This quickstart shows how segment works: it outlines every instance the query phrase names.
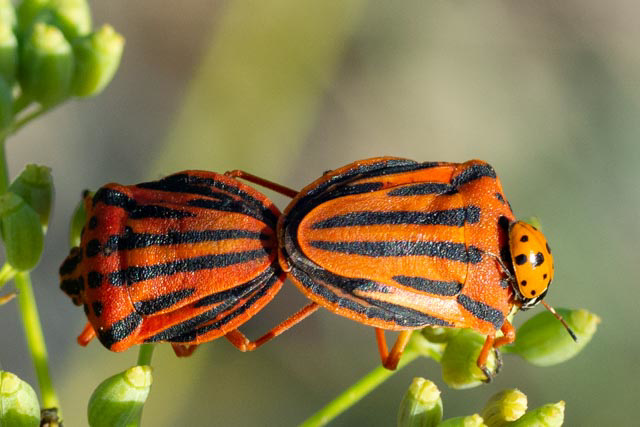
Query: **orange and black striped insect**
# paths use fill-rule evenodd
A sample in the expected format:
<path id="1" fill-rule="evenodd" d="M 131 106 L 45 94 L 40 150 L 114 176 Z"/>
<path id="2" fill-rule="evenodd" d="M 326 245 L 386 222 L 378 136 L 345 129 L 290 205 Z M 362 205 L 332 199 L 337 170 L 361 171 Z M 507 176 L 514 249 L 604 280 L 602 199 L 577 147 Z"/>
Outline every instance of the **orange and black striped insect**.
<path id="1" fill-rule="evenodd" d="M 532 227 L 515 219 L 495 172 L 489 164 L 475 160 L 460 164 L 436 162 L 422 163 L 400 158 L 380 157 L 353 163 L 327 173 L 295 195 L 278 222 L 279 262 L 288 276 L 309 299 L 333 312 L 376 328 L 380 356 L 385 367 L 395 368 L 412 330 L 429 326 L 471 328 L 487 336 L 477 364 L 491 378 L 485 365 L 490 350 L 515 340 L 515 331 L 507 317 L 514 307 L 530 308 L 543 298 L 552 279 L 553 269 L 551 252 L 543 235 Z M 391 352 L 387 348 L 383 330 L 402 330 Z M 230 173 L 268 187 L 268 182 L 239 171 Z"/>
<path id="2" fill-rule="evenodd" d="M 230 333 L 230 341 L 242 350 L 253 349 L 277 335 L 291 323 L 302 319 L 312 311 L 303 310 L 292 317 L 292 321 L 274 329 L 255 342 L 251 342 L 236 329 L 266 305 L 282 286 L 284 275 L 277 261 L 276 222 L 281 212 L 264 195 L 232 178 L 211 172 L 185 171 L 157 181 L 128 186 L 109 183 L 85 199 L 87 222 L 82 232 L 81 245 L 73 249 L 60 268 L 61 289 L 70 296 L 76 305 L 83 305 L 89 322 L 77 341 L 85 346 L 96 334 L 103 345 L 112 351 L 122 351 L 135 344 L 163 341 L 172 342 L 178 355 L 189 355 L 196 345 Z"/>

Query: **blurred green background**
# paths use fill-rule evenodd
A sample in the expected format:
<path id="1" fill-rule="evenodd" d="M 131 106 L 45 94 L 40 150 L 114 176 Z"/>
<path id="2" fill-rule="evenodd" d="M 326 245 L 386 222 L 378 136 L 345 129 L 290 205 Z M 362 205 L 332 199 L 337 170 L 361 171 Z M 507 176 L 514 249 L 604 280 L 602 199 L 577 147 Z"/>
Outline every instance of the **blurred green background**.
<path id="1" fill-rule="evenodd" d="M 497 2 L 447 1 L 270 1 L 113 1 L 92 3 L 96 23 L 109 22 L 128 39 L 120 71 L 104 94 L 90 101 L 72 102 L 30 125 L 7 143 L 11 174 L 16 175 L 28 161 L 52 166 L 57 191 L 55 219 L 50 226 L 44 257 L 32 276 L 67 426 L 85 425 L 88 396 L 101 380 L 135 363 L 137 350 L 111 354 L 96 342 L 84 349 L 74 344 L 86 318 L 58 288 L 57 269 L 68 249 L 68 219 L 82 191 L 108 182 L 137 183 L 191 167 L 221 171 L 242 168 L 298 189 L 317 178 L 322 172 L 368 156 L 391 155 L 426 161 L 463 161 L 478 157 L 494 165 L 517 217 L 539 216 L 555 254 L 556 276 L 547 301 L 554 306 L 590 309 L 604 319 L 593 341 L 577 358 L 556 367 L 536 368 L 507 355 L 503 371 L 493 384 L 466 391 L 450 390 L 442 383 L 438 364 L 426 359 L 414 362 L 333 423 L 337 426 L 394 426 L 397 407 L 413 376 L 433 379 L 442 389 L 446 418 L 476 412 L 495 391 L 516 386 L 528 395 L 530 407 L 565 399 L 567 426 L 634 425 L 640 391 L 638 304 L 640 293 L 637 265 L 640 159 L 640 65 L 638 5 L 633 1 Z M 154 385 L 144 412 L 143 425 L 290 426 L 299 423 L 379 363 L 373 330 L 322 310 L 294 329 L 254 353 L 241 354 L 223 339 L 204 345 L 189 359 L 177 360 L 167 345 L 159 346 L 154 357 Z M 0 308 L 1 366 L 36 385 L 13 302 Z M 243 330 L 254 338 L 306 303 L 288 283 L 279 296 Z M 282 209 L 287 200 L 269 193 Z M 529 313 L 516 317 L 518 325 Z"/>

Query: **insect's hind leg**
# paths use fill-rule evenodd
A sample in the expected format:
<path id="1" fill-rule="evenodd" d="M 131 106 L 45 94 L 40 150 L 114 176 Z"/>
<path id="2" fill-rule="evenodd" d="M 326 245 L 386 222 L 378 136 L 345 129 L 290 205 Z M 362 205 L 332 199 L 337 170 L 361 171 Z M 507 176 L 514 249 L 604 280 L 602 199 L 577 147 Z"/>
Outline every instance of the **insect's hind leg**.
<path id="1" fill-rule="evenodd" d="M 387 369 L 392 370 L 396 369 L 403 352 L 411 337 L 413 330 L 407 330 L 401 331 L 397 338 L 395 343 L 390 352 L 388 352 L 384 330 L 375 327 L 376 337 L 378 348 L 382 364 Z"/>
<path id="2" fill-rule="evenodd" d="M 318 303 L 312 302 L 273 328 L 261 337 L 254 341 L 249 340 L 242 332 L 237 329 L 229 332 L 225 336 L 237 349 L 244 352 L 247 351 L 252 351 L 281 334 L 298 323 L 303 320 L 317 310 L 319 307 Z"/>

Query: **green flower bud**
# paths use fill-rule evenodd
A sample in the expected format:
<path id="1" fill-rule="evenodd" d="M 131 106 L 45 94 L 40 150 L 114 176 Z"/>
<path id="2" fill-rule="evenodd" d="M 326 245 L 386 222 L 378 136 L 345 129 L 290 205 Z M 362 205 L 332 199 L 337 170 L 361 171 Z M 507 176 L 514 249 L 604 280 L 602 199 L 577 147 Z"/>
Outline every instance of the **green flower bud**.
<path id="1" fill-rule="evenodd" d="M 528 412 L 516 421 L 506 424 L 508 427 L 561 427 L 564 421 L 564 416 L 565 402 L 561 401 L 554 404 L 547 404 Z"/>
<path id="2" fill-rule="evenodd" d="M 3 79 L 5 78 L 0 77 L 0 130 L 7 128 L 12 122 L 13 114 L 13 106 L 12 93 L 11 86 Z"/>
<path id="3" fill-rule="evenodd" d="M 41 19 L 44 15 L 49 13 L 49 6 L 50 0 L 22 0 L 19 4 L 16 9 L 18 31 L 21 36 L 26 35 L 30 30 L 39 15 Z"/>
<path id="4" fill-rule="evenodd" d="M 445 349 L 441 360 L 441 364 L 443 373 L 443 380 L 451 387 L 457 389 L 471 388 L 479 385 L 487 380 L 486 376 L 477 365 L 477 360 L 486 338 L 486 337 L 470 329 L 462 329 L 455 335 L 450 340 Z M 486 364 L 486 368 L 491 372 L 495 372 L 497 365 L 497 361 L 495 356 L 495 352 L 491 351 Z"/>
<path id="5" fill-rule="evenodd" d="M 80 39 L 74 43 L 74 50 L 76 57 L 76 65 L 73 83 L 73 95 L 84 97 L 96 95 L 101 92 L 112 79 L 119 65 L 124 46 L 124 38 L 109 25 L 105 25 L 100 30 Z"/>
<path id="6" fill-rule="evenodd" d="M 507 423 L 519 419 L 526 412 L 527 406 L 527 395 L 516 389 L 510 389 L 499 392 L 493 395 L 489 400 L 482 411 L 481 414 L 486 423 L 492 427 L 501 427 L 507 425 Z"/>
<path id="7" fill-rule="evenodd" d="M 432 382 L 423 378 L 414 378 L 407 392 L 401 402 L 398 414 L 398 427 L 426 427 L 437 426 L 442 418 L 443 412 L 442 401 L 440 397 L 440 392 L 436 385 Z"/>
<path id="8" fill-rule="evenodd" d="M 92 394 L 88 406 L 88 418 L 90 427 L 109 427 L 126 426 L 131 422 L 137 419 L 148 396 L 152 381 L 151 366 L 135 366 L 103 381 Z"/>
<path id="9" fill-rule="evenodd" d="M 0 230 L 5 246 L 7 260 L 11 266 L 17 270 L 25 271 L 34 268 L 38 262 L 42 253 L 44 237 L 39 215 L 19 196 L 13 193 L 10 192 L 0 195 Z"/>
<path id="10" fill-rule="evenodd" d="M 513 344 L 504 347 L 505 351 L 519 355 L 531 363 L 538 366 L 548 366 L 560 363 L 573 357 L 583 349 L 593 336 L 600 321 L 598 316 L 583 309 L 576 310 L 556 309 L 559 314 L 564 318 L 579 339 L 575 343 L 564 326 L 549 311 L 541 312 L 524 323 L 518 330 L 516 340 Z"/>
<path id="11" fill-rule="evenodd" d="M 72 40 L 80 36 L 84 36 L 90 32 L 92 27 L 91 12 L 87 0 L 50 0 L 50 6 L 54 13 L 56 18 L 56 24 L 64 33 L 68 40 Z"/>
<path id="12" fill-rule="evenodd" d="M 5 426 L 20 427 L 25 426 L 36 427 L 40 425 L 40 409 L 38 399 L 32 387 L 27 383 L 23 381 L 12 373 L 0 371 L 0 425 Z"/>
<path id="13" fill-rule="evenodd" d="M 4 22 L 0 19 L 0 76 L 11 86 L 15 79 L 17 70 L 18 58 L 18 44 L 17 39 L 13 31 L 11 24 Z"/>
<path id="14" fill-rule="evenodd" d="M 9 187 L 9 191 L 18 195 L 38 213 L 41 225 L 45 231 L 48 223 L 52 204 L 54 190 L 51 169 L 45 166 L 30 164 L 29 163 L 17 178 L 13 181 Z"/>
<path id="15" fill-rule="evenodd" d="M 71 46 L 59 29 L 41 22 L 37 22 L 26 42 L 21 56 L 19 77 L 24 93 L 45 106 L 50 106 L 63 100 L 70 94 L 74 65 L 74 60 Z"/>
<path id="16" fill-rule="evenodd" d="M 88 197 L 92 197 L 92 195 L 87 189 L 83 193 L 83 197 L 76 206 L 73 212 L 70 227 L 70 232 L 69 239 L 71 248 L 80 246 L 80 244 L 82 231 L 87 221 L 85 205 L 85 199 Z"/>
<path id="17" fill-rule="evenodd" d="M 9 28 L 13 29 L 16 24 L 16 14 L 15 9 L 12 4 L 11 0 L 0 0 L 0 24 L 6 24 Z"/>
<path id="18" fill-rule="evenodd" d="M 465 416 L 448 419 L 439 424 L 438 427 L 487 427 L 482 417 L 478 414 L 474 414 L 469 416 Z"/>

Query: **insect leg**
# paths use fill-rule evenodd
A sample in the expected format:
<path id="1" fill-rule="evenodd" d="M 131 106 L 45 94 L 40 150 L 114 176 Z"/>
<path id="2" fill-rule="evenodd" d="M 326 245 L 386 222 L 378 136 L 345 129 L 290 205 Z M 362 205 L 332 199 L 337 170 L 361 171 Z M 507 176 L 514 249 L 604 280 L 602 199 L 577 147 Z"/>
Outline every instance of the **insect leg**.
<path id="1" fill-rule="evenodd" d="M 252 351 L 281 334 L 307 317 L 318 309 L 319 305 L 314 302 L 312 302 L 290 317 L 273 328 L 261 337 L 254 341 L 250 341 L 242 332 L 236 329 L 227 333 L 225 336 L 235 347 L 241 351 Z"/>
<path id="2" fill-rule="evenodd" d="M 495 334 L 490 334 L 492 335 L 487 335 L 487 337 L 479 355 L 477 361 L 477 365 L 482 371 L 486 375 L 486 380 L 482 380 L 487 383 L 491 382 L 494 376 L 486 366 L 486 364 L 490 351 L 494 350 Z"/>
<path id="3" fill-rule="evenodd" d="M 411 330 L 407 330 L 401 331 L 395 343 L 390 352 L 387 351 L 387 345 L 383 330 L 379 328 L 375 328 L 378 348 L 383 366 L 390 370 L 395 370 L 403 352 L 410 338 L 413 331 Z"/>
<path id="4" fill-rule="evenodd" d="M 84 328 L 80 335 L 77 337 L 77 341 L 79 345 L 84 346 L 82 347 L 87 346 L 90 341 L 95 338 L 96 334 L 94 329 L 90 322 L 87 322 L 87 323 Z"/>
<path id="5" fill-rule="evenodd" d="M 252 183 L 253 183 L 272 190 L 283 195 L 293 198 L 299 193 L 292 189 L 254 175 L 241 170 L 233 170 L 231 171 L 227 171 L 224 175 L 229 177 L 236 178 L 241 178 Z"/>
<path id="6" fill-rule="evenodd" d="M 516 335 L 515 329 L 509 321 L 505 320 L 501 328 L 503 335 L 502 337 L 496 339 L 494 344 L 494 348 L 497 348 L 503 345 L 512 343 L 515 339 Z"/>

